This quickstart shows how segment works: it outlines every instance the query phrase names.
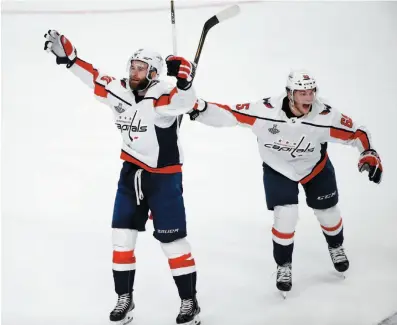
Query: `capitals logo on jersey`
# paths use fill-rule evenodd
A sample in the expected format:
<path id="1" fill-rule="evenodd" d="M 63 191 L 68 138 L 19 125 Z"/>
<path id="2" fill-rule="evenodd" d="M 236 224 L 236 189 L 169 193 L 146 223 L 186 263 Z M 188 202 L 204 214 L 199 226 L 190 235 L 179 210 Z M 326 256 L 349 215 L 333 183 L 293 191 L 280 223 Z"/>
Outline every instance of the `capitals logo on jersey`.
<path id="1" fill-rule="evenodd" d="M 303 144 L 304 141 L 306 137 L 304 136 L 303 135 L 299 141 L 291 141 L 279 139 L 278 142 L 271 143 L 265 144 L 264 145 L 266 148 L 280 152 L 288 152 L 294 158 L 304 156 L 302 155 L 306 153 L 310 153 L 314 152 L 315 148 L 315 147 L 312 146 L 311 142 L 306 143 L 308 144 Z"/>
<path id="2" fill-rule="evenodd" d="M 137 112 L 135 112 L 134 116 L 131 118 L 124 117 L 124 121 L 121 117 L 117 119 L 116 124 L 117 127 L 122 133 L 128 131 L 130 140 L 132 141 L 139 138 L 135 133 L 146 132 L 147 132 L 147 125 L 143 125 L 141 120 L 140 118 L 137 122 L 136 119 Z"/>

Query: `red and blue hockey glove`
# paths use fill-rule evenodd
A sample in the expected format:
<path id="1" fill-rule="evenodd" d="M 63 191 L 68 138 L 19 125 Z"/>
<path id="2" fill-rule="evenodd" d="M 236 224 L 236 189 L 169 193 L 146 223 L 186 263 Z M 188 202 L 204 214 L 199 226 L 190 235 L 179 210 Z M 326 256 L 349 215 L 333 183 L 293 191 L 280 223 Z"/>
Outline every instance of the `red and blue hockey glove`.
<path id="1" fill-rule="evenodd" d="M 368 171 L 368 174 L 369 180 L 373 182 L 378 184 L 381 182 L 383 170 L 382 164 L 379 156 L 375 150 L 369 149 L 371 150 L 366 150 L 360 154 L 360 160 L 359 158 L 358 168 L 360 172 L 364 171 Z"/>
<path id="2" fill-rule="evenodd" d="M 191 87 L 195 72 L 196 68 L 195 64 L 189 61 L 182 57 L 174 56 L 169 56 L 166 58 L 167 70 L 167 76 L 173 76 L 177 78 L 177 87 L 182 90 L 187 90 Z"/>

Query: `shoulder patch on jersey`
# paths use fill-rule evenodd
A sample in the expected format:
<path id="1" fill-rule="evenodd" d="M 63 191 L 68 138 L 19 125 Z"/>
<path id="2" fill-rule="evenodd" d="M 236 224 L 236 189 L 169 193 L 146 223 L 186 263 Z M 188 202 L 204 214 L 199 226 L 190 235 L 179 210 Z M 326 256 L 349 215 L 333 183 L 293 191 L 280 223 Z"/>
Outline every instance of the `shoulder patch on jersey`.
<path id="1" fill-rule="evenodd" d="M 110 76 L 105 75 L 101 77 L 100 80 L 102 80 L 106 82 L 106 84 L 108 84 L 112 81 L 116 79 L 115 78 Z"/>
<path id="2" fill-rule="evenodd" d="M 324 104 L 325 107 L 323 111 L 319 113 L 321 114 L 319 115 L 326 115 L 330 113 L 332 108 L 330 105 Z"/>
<path id="3" fill-rule="evenodd" d="M 263 105 L 264 103 L 265 107 L 270 108 L 274 108 L 270 102 L 270 97 L 266 98 L 263 99 Z"/>

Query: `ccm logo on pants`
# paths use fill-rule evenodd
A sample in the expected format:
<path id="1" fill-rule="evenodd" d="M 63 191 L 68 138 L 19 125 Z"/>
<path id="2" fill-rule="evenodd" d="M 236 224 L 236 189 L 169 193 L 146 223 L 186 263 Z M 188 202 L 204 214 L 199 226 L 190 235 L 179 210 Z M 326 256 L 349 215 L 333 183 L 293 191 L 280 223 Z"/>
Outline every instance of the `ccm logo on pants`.
<path id="1" fill-rule="evenodd" d="M 331 198 L 335 196 L 336 195 L 336 191 L 333 192 L 329 194 L 317 197 L 317 200 L 322 200 Z"/>

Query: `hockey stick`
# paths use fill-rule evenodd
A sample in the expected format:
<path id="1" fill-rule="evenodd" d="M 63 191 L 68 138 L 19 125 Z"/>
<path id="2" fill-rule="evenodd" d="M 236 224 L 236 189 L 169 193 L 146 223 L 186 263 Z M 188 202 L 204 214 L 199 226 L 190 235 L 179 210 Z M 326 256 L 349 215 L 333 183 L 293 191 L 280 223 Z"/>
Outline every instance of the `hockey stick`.
<path id="1" fill-rule="evenodd" d="M 177 54 L 177 45 L 176 30 L 175 15 L 175 11 L 174 0 L 170 0 L 170 10 L 171 16 L 172 34 L 173 51 L 173 55 L 176 56 Z M 179 115 L 177 119 L 178 119 L 178 123 L 180 127 L 183 117 L 183 115 Z"/>
<path id="2" fill-rule="evenodd" d="M 237 15 L 240 11 L 240 7 L 238 5 L 234 5 L 232 6 L 227 8 L 221 11 L 207 20 L 204 25 L 203 28 L 199 43 L 194 60 L 194 62 L 196 65 L 196 70 L 198 64 L 207 34 L 211 28 L 212 28 L 218 24 Z"/>
<path id="3" fill-rule="evenodd" d="M 173 49 L 173 53 L 176 57 L 177 53 L 177 43 L 176 32 L 175 15 L 175 11 L 174 2 L 175 1 L 171 0 L 171 17 L 172 31 Z"/>
<path id="4" fill-rule="evenodd" d="M 213 27 L 222 22 L 226 20 L 234 17 L 240 13 L 240 8 L 237 4 L 227 8 L 221 11 L 207 20 L 204 25 L 202 31 L 195 57 L 194 62 L 196 66 L 196 70 L 193 79 L 193 81 L 196 73 L 199 61 L 207 34 Z M 182 121 L 183 115 L 182 115 L 179 121 L 179 126 Z"/>

